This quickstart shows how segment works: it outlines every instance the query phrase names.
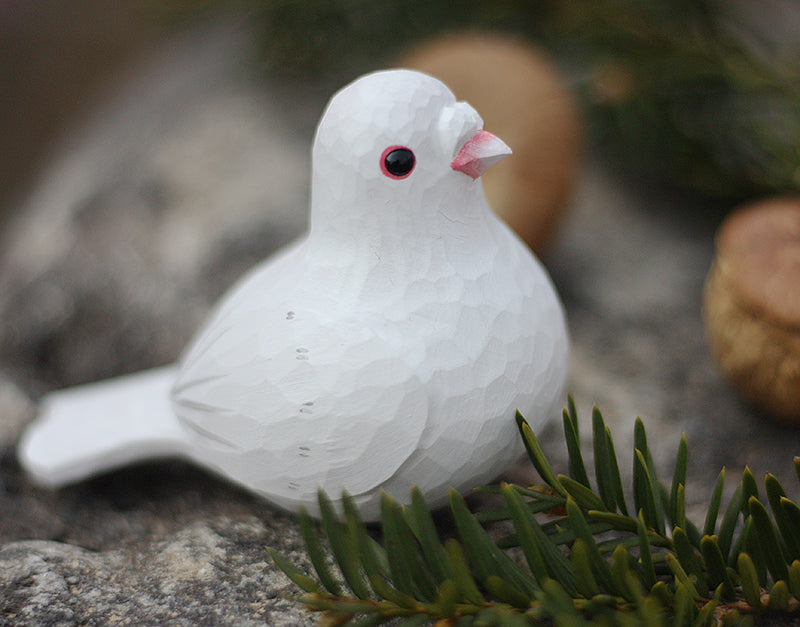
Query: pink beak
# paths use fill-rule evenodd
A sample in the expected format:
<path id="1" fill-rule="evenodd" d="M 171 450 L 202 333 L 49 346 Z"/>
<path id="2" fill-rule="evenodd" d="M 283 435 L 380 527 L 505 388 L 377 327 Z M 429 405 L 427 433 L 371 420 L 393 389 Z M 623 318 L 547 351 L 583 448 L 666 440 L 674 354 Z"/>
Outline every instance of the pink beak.
<path id="1" fill-rule="evenodd" d="M 494 135 L 484 130 L 479 130 L 472 138 L 468 140 L 460 150 L 451 164 L 452 169 L 463 173 L 475 179 L 479 177 L 493 165 L 512 153 L 511 149 L 504 142 Z"/>

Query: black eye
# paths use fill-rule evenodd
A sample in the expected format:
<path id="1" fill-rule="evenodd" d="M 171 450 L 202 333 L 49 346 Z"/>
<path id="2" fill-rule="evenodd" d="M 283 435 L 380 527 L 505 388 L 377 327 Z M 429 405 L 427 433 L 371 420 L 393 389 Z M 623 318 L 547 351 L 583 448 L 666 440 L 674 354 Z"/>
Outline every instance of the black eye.
<path id="1" fill-rule="evenodd" d="M 383 173 L 391 178 L 400 179 L 407 177 L 412 171 L 415 165 L 415 158 L 414 154 L 410 149 L 400 146 L 392 146 L 383 151 L 381 158 L 381 169 Z"/>

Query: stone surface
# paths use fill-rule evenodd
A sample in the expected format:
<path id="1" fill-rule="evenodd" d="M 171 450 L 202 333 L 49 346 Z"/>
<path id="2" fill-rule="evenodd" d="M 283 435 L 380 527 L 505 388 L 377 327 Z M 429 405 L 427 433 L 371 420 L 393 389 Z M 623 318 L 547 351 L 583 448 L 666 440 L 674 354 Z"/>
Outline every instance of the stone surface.
<path id="1" fill-rule="evenodd" d="M 310 623 L 308 616 L 288 599 L 294 593 L 285 577 L 275 570 L 263 547 L 277 544 L 300 562 L 298 535 L 293 520 L 265 510 L 265 506 L 236 491 L 189 471 L 166 466 L 145 470 L 142 477 L 123 474 L 50 499 L 50 507 L 32 512 L 43 518 L 61 517 L 60 524 L 45 530 L 38 521 L 12 532 L 18 538 L 30 538 L 39 532 L 48 539 L 5 540 L 0 548 L 0 623 L 17 625 L 132 624 L 242 624 L 298 625 Z M 154 488 L 168 475 L 170 488 Z M 4 518 L 17 512 L 4 508 Z M 42 495 L 27 496 L 38 502 Z"/>
<path id="2" fill-rule="evenodd" d="M 52 157 L 50 167 L 24 203 L 2 240 L 0 360 L 16 369 L 15 378 L 50 386 L 72 384 L 172 360 L 202 319 L 210 303 L 249 266 L 302 231 L 306 222 L 310 131 L 284 112 L 286 103 L 269 95 L 269 86 L 254 83 L 245 62 L 250 51 L 239 24 L 224 23 L 212 31 L 202 29 L 170 43 L 160 55 L 127 82 L 115 99 L 99 111 L 87 128 L 76 130 Z M 317 118 L 323 103 L 314 101 L 312 116 Z"/>
<path id="3" fill-rule="evenodd" d="M 12 446 L 38 395 L 53 387 L 150 366 L 173 359 L 209 305 L 235 275 L 302 229 L 307 203 L 307 157 L 311 131 L 327 95 L 252 82 L 241 68 L 248 48 L 240 30 L 227 23 L 173 42 L 83 129 L 52 158 L 51 165 L 20 211 L 26 215 L 6 231 L 0 274 L 0 363 L 4 380 L 0 392 L 0 624 L 308 624 L 312 620 L 284 598 L 294 590 L 269 562 L 263 546 L 272 544 L 302 562 L 296 523 L 257 499 L 186 464 L 167 462 L 126 469 L 55 492 L 34 489 L 20 472 Z M 667 476 L 681 432 L 686 432 L 690 446 L 689 516 L 702 521 L 702 504 L 722 464 L 733 482 L 747 463 L 759 478 L 772 471 L 796 498 L 791 459 L 798 449 L 798 431 L 769 422 L 739 399 L 715 367 L 704 338 L 700 309 L 703 281 L 711 260 L 716 219 L 694 199 L 679 198 L 591 165 L 584 170 L 568 219 L 546 261 L 565 303 L 573 339 L 570 385 L 582 416 L 583 438 L 588 438 L 591 405 L 597 403 L 612 427 L 623 468 L 630 469 L 633 418 L 643 416 L 660 471 Z M 567 468 L 557 415 L 543 435 L 543 446 L 561 472 Z"/>

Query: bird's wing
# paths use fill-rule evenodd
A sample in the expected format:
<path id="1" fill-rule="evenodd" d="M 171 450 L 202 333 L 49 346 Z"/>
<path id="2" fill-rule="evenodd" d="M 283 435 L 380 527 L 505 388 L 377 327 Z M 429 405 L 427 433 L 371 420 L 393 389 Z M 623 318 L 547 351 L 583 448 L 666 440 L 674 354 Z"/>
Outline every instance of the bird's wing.
<path id="1" fill-rule="evenodd" d="M 312 501 L 319 487 L 335 495 L 345 488 L 354 495 L 376 488 L 389 479 L 416 450 L 428 419 L 428 394 L 411 367 L 403 361 L 403 351 L 372 326 L 356 319 L 343 320 L 319 294 L 310 294 L 282 279 L 280 296 L 273 288 L 261 292 L 261 302 L 247 301 L 234 308 L 223 305 L 186 356 L 173 391 L 175 413 L 196 442 L 198 454 L 231 478 L 251 487 L 290 509 L 294 503 Z"/>

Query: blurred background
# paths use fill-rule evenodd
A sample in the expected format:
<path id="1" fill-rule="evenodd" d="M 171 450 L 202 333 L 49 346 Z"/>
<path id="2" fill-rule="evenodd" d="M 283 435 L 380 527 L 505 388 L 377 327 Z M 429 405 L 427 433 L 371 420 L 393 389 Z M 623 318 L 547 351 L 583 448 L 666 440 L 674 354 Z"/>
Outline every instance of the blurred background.
<path id="1" fill-rule="evenodd" d="M 727 212 L 747 201 L 797 194 L 800 177 L 800 4 L 787 0 L 527 0 L 379 3 L 363 0 L 270 0 L 137 1 L 63 0 L 52 4 L 7 0 L 0 5 L 0 235 L 0 313 L 0 361 L 26 389 L 38 390 L 92 379 L 172 360 L 215 298 L 247 267 L 302 231 L 306 218 L 309 145 L 316 121 L 330 93 L 363 72 L 392 65 L 407 65 L 435 74 L 483 114 L 487 126 L 511 144 L 516 156 L 488 172 L 483 181 L 490 204 L 550 265 L 575 321 L 581 318 L 570 278 L 580 264 L 576 255 L 558 276 L 564 253 L 548 256 L 555 240 L 588 256 L 616 243 L 612 259 L 623 260 L 635 234 L 619 241 L 601 230 L 615 218 L 623 230 L 642 217 L 662 237 L 659 220 L 682 211 L 684 232 L 712 251 L 712 233 Z M 661 276 L 643 276 L 634 296 L 616 285 L 604 288 L 619 301 L 645 299 L 666 298 Z M 607 190 L 590 192 L 609 214 L 605 223 L 582 208 L 596 166 L 615 177 Z M 612 217 L 624 190 L 643 195 L 632 217 Z M 691 270 L 703 277 L 710 261 L 701 257 Z M 619 264 L 621 276 L 641 262 L 633 258 Z M 700 318 L 700 294 L 693 292 L 693 313 Z M 575 215 L 593 216 L 598 225 L 581 224 Z M 558 236 L 570 220 L 572 239 Z M 682 261 L 665 253 L 676 269 Z"/>
<path id="2" fill-rule="evenodd" d="M 796 190 L 800 182 L 800 80 L 797 57 L 800 10 L 788 0 L 700 2 L 682 0 L 500 1 L 374 3 L 361 0 L 243 2 L 239 0 L 170 1 L 166 2 L 71 0 L 43 4 L 21 0 L 5 0 L 0 7 L 0 127 L 4 148 L 0 153 L 0 205 L 8 212 L 10 199 L 26 188 L 51 144 L 112 91 L 121 74 L 174 32 L 217 13 L 236 12 L 247 17 L 257 40 L 257 55 L 250 60 L 261 71 L 297 81 L 344 81 L 367 69 L 379 67 L 409 46 L 448 31 L 479 29 L 506 33 L 544 45 L 569 72 L 572 88 L 588 111 L 590 134 L 641 171 L 707 194 L 742 197 L 762 192 Z"/>
<path id="3" fill-rule="evenodd" d="M 800 177 L 800 4 L 787 0 L 524 0 L 380 3 L 363 0 L 62 1 L 48 4 L 7 0 L 0 5 L 0 311 L 0 368 L 31 394 L 173 360 L 214 301 L 242 271 L 303 231 L 306 220 L 309 146 L 316 121 L 332 91 L 366 71 L 398 64 L 434 73 L 481 112 L 488 128 L 510 143 L 516 154 L 483 177 L 488 202 L 548 264 L 567 306 L 577 347 L 612 359 L 596 366 L 623 381 L 648 350 L 658 354 L 651 365 L 665 388 L 697 375 L 698 351 L 708 352 L 701 320 L 703 282 L 714 257 L 713 234 L 727 213 L 743 203 L 797 195 Z M 763 320 L 771 324 L 775 303 L 759 303 Z M 676 334 L 685 334 L 684 343 L 658 344 Z M 781 325 L 795 325 L 779 303 Z M 584 385 L 576 366 L 572 389 Z"/>
<path id="4" fill-rule="evenodd" d="M 92 109 L 112 92 L 122 73 L 166 35 L 168 27 L 141 2 L 125 0 L 112 3 L 95 0 L 63 1 L 45 5 L 21 0 L 7 0 L 0 5 L 0 135 L 3 139 L 0 154 L 0 206 L 7 213 L 14 198 L 18 199 L 39 170 L 53 143 L 74 125 L 82 122 Z"/>

